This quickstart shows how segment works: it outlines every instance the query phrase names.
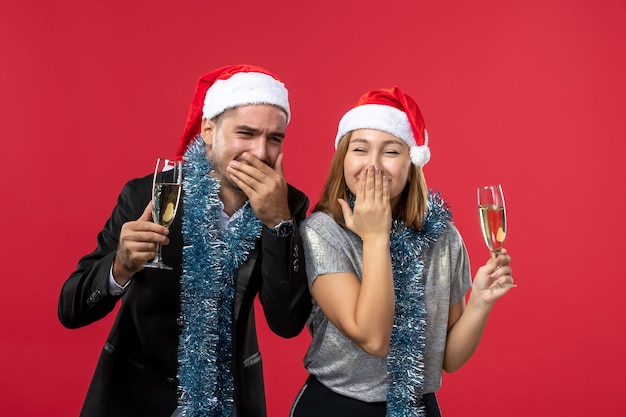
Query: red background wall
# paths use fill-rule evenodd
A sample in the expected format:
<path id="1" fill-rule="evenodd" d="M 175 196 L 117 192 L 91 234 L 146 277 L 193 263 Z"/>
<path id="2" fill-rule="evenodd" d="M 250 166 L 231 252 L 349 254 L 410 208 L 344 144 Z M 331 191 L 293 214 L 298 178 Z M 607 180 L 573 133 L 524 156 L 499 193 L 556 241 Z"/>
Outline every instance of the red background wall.
<path id="1" fill-rule="evenodd" d="M 626 0 L 532 0 L 521 2 L 493 0 L 285 1 L 77 1 L 0 1 L 0 134 L 4 158 L 1 215 L 2 272 L 0 314 L 0 414 L 10 416 L 76 416 L 112 318 L 79 330 L 65 330 L 55 318 L 59 289 L 80 256 L 94 248 L 95 236 L 110 213 L 124 180 L 150 172 L 155 156 L 174 153 L 197 78 L 208 70 L 231 63 L 254 63 L 268 67 L 286 82 L 292 96 L 293 121 L 288 130 L 285 161 L 287 178 L 316 201 L 333 151 L 332 143 L 337 121 L 363 91 L 396 83 L 419 100 L 427 123 L 433 156 L 425 171 L 429 185 L 447 195 L 476 269 L 488 256 L 477 224 L 475 186 L 498 181 L 504 185 L 509 213 L 508 246 L 518 287 L 497 304 L 478 352 L 462 370 L 446 376 L 439 395 L 444 416 L 480 416 L 619 415 L 626 411 L 622 380 L 626 367 L 624 242 L 624 168 L 622 142 L 626 136 Z M 284 416 L 306 375 L 300 364 L 308 342 L 308 333 L 286 342 L 271 334 L 260 321 L 270 416 Z"/>

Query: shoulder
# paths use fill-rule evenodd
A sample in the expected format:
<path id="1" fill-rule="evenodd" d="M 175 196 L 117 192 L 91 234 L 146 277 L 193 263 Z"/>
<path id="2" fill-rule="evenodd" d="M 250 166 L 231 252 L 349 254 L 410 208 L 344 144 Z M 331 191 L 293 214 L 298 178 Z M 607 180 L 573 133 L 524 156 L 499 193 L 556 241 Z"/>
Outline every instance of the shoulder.
<path id="1" fill-rule="evenodd" d="M 447 221 L 446 226 L 442 231 L 441 235 L 437 239 L 437 243 L 442 244 L 462 245 L 463 241 L 462 237 L 459 231 L 456 227 L 451 221 Z"/>
<path id="2" fill-rule="evenodd" d="M 466 246 L 460 233 L 456 227 L 452 222 L 448 222 L 438 239 L 424 252 L 425 256 L 425 262 L 435 265 L 441 262 L 447 263 L 451 265 L 456 265 L 462 268 L 465 266 L 469 267 L 469 257 Z"/>
<path id="3" fill-rule="evenodd" d="M 132 179 L 126 182 L 124 189 L 130 188 L 131 189 L 143 189 L 147 188 L 151 189 L 153 180 L 153 174 L 149 174 L 142 177 Z"/>
<path id="4" fill-rule="evenodd" d="M 424 253 L 428 257 L 435 253 L 443 254 L 447 254 L 455 259 L 460 254 L 466 252 L 466 248 L 462 237 L 459 231 L 452 222 L 448 221 L 438 237 L 432 243 L 427 246 Z"/>
<path id="5" fill-rule="evenodd" d="M 292 185 L 291 184 L 287 184 L 288 188 L 288 194 L 290 199 L 297 200 L 297 201 L 304 200 L 308 200 L 308 198 L 305 193 L 300 190 Z"/>
<path id="6" fill-rule="evenodd" d="M 313 213 L 303 221 L 300 227 L 300 232 L 303 236 L 307 236 L 311 239 L 317 239 L 317 238 L 325 240 L 332 244 L 333 246 L 346 239 L 350 240 L 350 234 L 352 233 L 335 222 L 333 218 L 327 213 L 318 211 Z"/>
<path id="7" fill-rule="evenodd" d="M 143 177 L 131 179 L 124 184 L 118 196 L 118 204 L 122 204 L 145 205 L 152 197 L 152 189 L 153 175 L 150 174 Z"/>
<path id="8" fill-rule="evenodd" d="M 288 204 L 290 208 L 293 212 L 300 213 L 304 216 L 309 206 L 309 198 L 301 191 L 295 187 L 288 183 Z"/>
<path id="9" fill-rule="evenodd" d="M 325 228 L 323 229 L 339 229 L 341 228 L 333 219 L 330 215 L 324 212 L 317 211 L 313 213 L 305 219 L 302 223 L 302 228 L 305 229 L 312 229 L 312 230 Z"/>
<path id="10" fill-rule="evenodd" d="M 289 183 L 287 184 L 288 188 L 289 194 L 292 194 L 301 198 L 306 198 L 306 195 L 300 190 L 291 184 Z"/>
<path id="11" fill-rule="evenodd" d="M 443 234 L 445 234 L 451 238 L 461 240 L 462 238 L 460 233 L 458 229 L 453 222 L 449 221 L 448 222 Z"/>

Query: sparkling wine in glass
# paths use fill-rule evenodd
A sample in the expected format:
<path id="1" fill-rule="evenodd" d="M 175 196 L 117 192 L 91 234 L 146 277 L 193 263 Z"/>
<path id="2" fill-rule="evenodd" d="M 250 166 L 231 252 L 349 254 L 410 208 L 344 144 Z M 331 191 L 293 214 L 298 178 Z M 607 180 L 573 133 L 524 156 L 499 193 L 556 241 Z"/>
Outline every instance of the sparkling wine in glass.
<path id="1" fill-rule="evenodd" d="M 182 185 L 182 161 L 162 158 L 157 158 L 153 179 L 152 197 L 153 215 L 153 222 L 169 228 L 175 217 L 179 203 Z M 150 262 L 143 266 L 152 268 L 172 270 L 172 267 L 168 266 L 163 263 L 161 252 L 161 244 L 157 243 L 156 257 Z"/>
<path id="2" fill-rule="evenodd" d="M 507 230 L 506 211 L 502 188 L 500 184 L 477 187 L 479 217 L 483 234 L 486 245 L 495 256 L 499 255 L 504 245 Z"/>

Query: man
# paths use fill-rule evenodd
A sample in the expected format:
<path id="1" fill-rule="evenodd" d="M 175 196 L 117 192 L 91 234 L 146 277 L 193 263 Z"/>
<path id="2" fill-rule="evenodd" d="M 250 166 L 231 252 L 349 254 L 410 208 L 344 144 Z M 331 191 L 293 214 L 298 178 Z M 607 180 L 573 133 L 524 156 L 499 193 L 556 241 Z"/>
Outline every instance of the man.
<path id="1" fill-rule="evenodd" d="M 258 293 L 270 329 L 282 337 L 294 337 L 302 330 L 311 308 L 297 224 L 304 218 L 309 202 L 305 195 L 286 183 L 282 168 L 282 145 L 290 115 L 287 90 L 279 80 L 263 68 L 245 65 L 220 68 L 200 78 L 177 153 L 184 160 L 182 205 L 169 229 L 152 222 L 151 190 L 152 175 L 130 181 L 123 189 L 111 216 L 98 236 L 98 248 L 82 258 L 62 288 L 58 309 L 59 319 L 68 329 L 85 326 L 107 315 L 122 300 L 116 319 L 102 352 L 80 416 L 222 416 L 253 417 L 266 415 L 261 358 L 256 337 L 253 302 Z M 163 244 L 163 262 L 173 267 L 172 271 L 147 268 L 143 266 L 154 257 L 157 243 Z"/>

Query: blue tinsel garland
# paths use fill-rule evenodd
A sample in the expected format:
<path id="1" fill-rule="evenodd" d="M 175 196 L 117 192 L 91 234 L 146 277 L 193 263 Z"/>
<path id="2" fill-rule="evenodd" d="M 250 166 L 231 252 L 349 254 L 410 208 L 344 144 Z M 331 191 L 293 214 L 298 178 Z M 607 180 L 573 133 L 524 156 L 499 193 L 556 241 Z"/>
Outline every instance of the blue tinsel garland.
<path id="1" fill-rule="evenodd" d="M 182 412 L 185 417 L 228 417 L 232 414 L 234 385 L 232 371 L 232 308 L 234 299 L 236 274 L 239 266 L 245 261 L 260 235 L 262 225 L 248 204 L 244 209 L 243 215 L 235 221 L 224 231 L 218 231 L 218 219 L 223 207 L 219 199 L 220 183 L 208 173 L 214 168 L 206 158 L 206 145 L 200 138 L 196 138 L 185 153 L 183 188 L 183 234 L 186 245 L 183 250 L 183 273 L 181 279 L 181 311 L 183 323 L 178 352 L 179 369 L 178 373 Z"/>
<path id="2" fill-rule="evenodd" d="M 396 301 L 394 322 L 388 356 L 388 364 L 389 384 L 387 396 L 387 417 L 413 417 L 425 415 L 425 409 L 421 397 L 424 380 L 424 349 L 426 341 L 426 313 L 424 297 L 423 263 L 420 256 L 423 250 L 435 241 L 447 226 L 447 222 L 451 219 L 451 214 L 439 192 L 429 194 L 428 210 L 423 220 L 423 232 L 408 228 L 405 223 L 398 220 L 392 222 L 390 246 Z"/>
<path id="3" fill-rule="evenodd" d="M 390 247 L 395 294 L 395 315 L 387 361 L 387 370 L 389 377 L 386 415 L 390 417 L 416 417 L 425 416 L 425 408 L 421 398 L 424 379 L 424 349 L 426 341 L 426 313 L 424 297 L 423 263 L 420 255 L 424 249 L 437 240 L 451 219 L 451 213 L 439 192 L 430 192 L 428 198 L 428 209 L 423 220 L 423 232 L 410 228 L 402 221 L 394 219 L 391 226 Z M 351 207 L 354 208 L 355 196 L 347 189 Z"/>

